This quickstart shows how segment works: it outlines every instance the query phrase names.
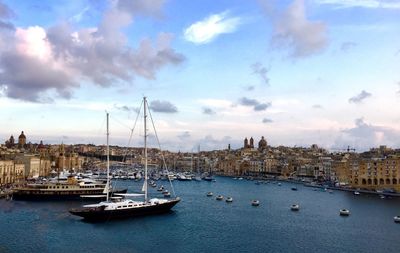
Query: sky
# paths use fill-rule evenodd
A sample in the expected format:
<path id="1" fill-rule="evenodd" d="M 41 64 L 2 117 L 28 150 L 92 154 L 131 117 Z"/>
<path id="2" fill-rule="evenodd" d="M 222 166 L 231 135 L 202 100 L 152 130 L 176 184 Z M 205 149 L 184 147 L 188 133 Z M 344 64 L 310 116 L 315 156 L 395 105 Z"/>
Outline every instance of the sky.
<path id="1" fill-rule="evenodd" d="M 51 144 L 105 143 L 105 111 L 110 113 L 110 144 L 137 146 L 142 144 L 143 132 L 142 123 L 135 123 L 143 96 L 147 96 L 148 102 L 162 148 L 173 151 L 196 151 L 199 145 L 202 150 L 226 149 L 229 143 L 233 149 L 242 147 L 244 138 L 254 137 L 256 144 L 263 135 L 271 146 L 308 146 L 315 144 L 331 150 L 345 149 L 349 146 L 361 151 L 381 145 L 400 148 L 400 0 L 212 0 L 64 0 L 22 1 L 0 0 L 0 140 L 17 137 L 23 130 L 29 142 Z M 154 141 L 154 130 L 150 127 L 150 139 Z M 128 140 L 133 131 L 133 141 Z"/>

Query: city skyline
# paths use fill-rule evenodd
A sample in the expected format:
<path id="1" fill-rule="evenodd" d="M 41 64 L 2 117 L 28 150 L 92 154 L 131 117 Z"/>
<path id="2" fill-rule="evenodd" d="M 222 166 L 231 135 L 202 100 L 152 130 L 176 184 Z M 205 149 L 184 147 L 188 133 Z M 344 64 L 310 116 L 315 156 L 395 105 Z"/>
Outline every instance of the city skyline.
<path id="1" fill-rule="evenodd" d="M 2 121 L 0 136 L 5 142 L 12 134 L 16 139 L 22 130 L 32 142 L 77 144 L 82 143 L 105 143 L 105 110 L 111 113 L 111 143 L 125 146 L 143 95 L 148 97 L 163 149 L 187 151 L 193 150 L 199 145 L 206 150 L 226 148 L 229 143 L 234 148 L 242 147 L 244 137 L 252 137 L 257 141 L 264 135 L 270 145 L 307 146 L 315 143 L 328 149 L 345 148 L 349 145 L 360 151 L 381 145 L 400 147 L 400 132 L 398 110 L 400 103 L 400 77 L 398 71 L 400 64 L 400 1 L 342 1 L 338 0 L 288 1 L 213 1 L 94 1 L 0 1 L 0 114 Z"/>

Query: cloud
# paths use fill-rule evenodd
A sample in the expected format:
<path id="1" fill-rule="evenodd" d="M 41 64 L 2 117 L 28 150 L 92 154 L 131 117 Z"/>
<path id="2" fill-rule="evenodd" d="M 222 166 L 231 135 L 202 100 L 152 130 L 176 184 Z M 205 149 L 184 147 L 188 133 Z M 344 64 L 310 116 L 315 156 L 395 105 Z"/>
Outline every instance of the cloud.
<path id="1" fill-rule="evenodd" d="M 396 93 L 400 95 L 400 88 Z M 400 81 L 396 83 L 398 84 L 397 85 L 400 87 Z"/>
<path id="2" fill-rule="evenodd" d="M 250 85 L 244 88 L 246 89 L 244 90 L 248 91 L 252 91 L 256 88 L 254 87 L 256 86 Z"/>
<path id="3" fill-rule="evenodd" d="M 142 15 L 154 17 L 160 17 L 162 14 L 162 8 L 166 1 L 164 0 L 138 0 L 132 1 L 120 0 L 117 4 L 118 9 L 132 14 L 133 15 Z"/>
<path id="4" fill-rule="evenodd" d="M 90 9 L 89 5 L 88 7 L 87 5 L 83 10 L 73 16 L 69 19 L 70 21 L 77 22 L 77 23 L 81 21 L 85 15 Z"/>
<path id="5" fill-rule="evenodd" d="M 0 1 L 0 32 L 3 30 L 15 30 L 15 28 L 13 24 L 11 22 L 7 21 L 5 21 L 15 16 L 14 12 L 6 5 L 1 2 L 1 0 Z M 1 36 L 0 39 L 1 41 Z"/>
<path id="6" fill-rule="evenodd" d="M 327 28 L 324 22 L 318 21 L 311 21 L 306 18 L 306 10 L 304 0 L 294 0 L 292 4 L 288 6 L 288 8 L 282 12 L 273 9 L 273 7 L 265 2 L 261 1 L 261 3 L 268 17 L 272 19 L 274 25 L 273 32 L 272 45 L 277 48 L 284 48 L 289 50 L 290 57 L 301 58 L 306 57 L 320 52 L 328 45 L 327 32 Z"/>
<path id="7" fill-rule="evenodd" d="M 190 138 L 191 136 L 190 132 L 188 131 L 186 131 L 181 134 L 177 136 L 180 140 L 186 140 Z"/>
<path id="8" fill-rule="evenodd" d="M 349 103 L 353 103 L 358 104 L 360 103 L 365 99 L 371 96 L 372 96 L 372 94 L 368 92 L 367 92 L 364 90 L 362 90 L 361 93 L 353 97 L 352 96 L 349 100 L 348 99 Z"/>
<path id="9" fill-rule="evenodd" d="M 150 109 L 154 111 L 154 112 L 169 113 L 174 113 L 178 112 L 178 110 L 176 106 L 171 103 L 167 101 L 153 100 L 150 105 Z"/>
<path id="10" fill-rule="evenodd" d="M 209 115 L 213 115 L 217 113 L 216 112 L 210 108 L 206 107 L 204 107 L 203 110 L 203 114 Z"/>
<path id="11" fill-rule="evenodd" d="M 312 106 L 312 108 L 317 109 L 323 109 L 322 105 L 316 104 Z"/>
<path id="12" fill-rule="evenodd" d="M 126 1 L 113 1 L 104 13 L 97 27 L 79 29 L 75 29 L 68 23 L 60 23 L 47 29 L 40 27 L 17 28 L 12 36 L 0 33 L 0 86 L 6 87 L 6 95 L 12 98 L 36 102 L 44 102 L 49 101 L 48 97 L 54 97 L 48 93 L 53 91 L 60 97 L 67 99 L 71 97 L 74 89 L 78 87 L 81 81 L 90 82 L 103 87 L 107 87 L 122 82 L 130 83 L 137 76 L 153 80 L 160 69 L 168 65 L 177 65 L 184 61 L 185 57 L 174 50 L 170 45 L 173 38 L 173 34 L 159 33 L 155 42 L 148 38 L 144 38 L 140 41 L 138 47 L 134 48 L 128 44 L 128 40 L 123 32 L 124 28 L 131 24 L 135 15 L 146 15 L 155 16 L 160 12 L 163 1 L 147 1 L 141 0 L 131 4 Z M 6 45 L 1 41 L 7 41 Z"/>
<path id="13" fill-rule="evenodd" d="M 0 19 L 7 19 L 11 18 L 15 16 L 15 14 L 8 6 L 4 4 L 0 1 Z"/>
<path id="14" fill-rule="evenodd" d="M 332 5 L 338 8 L 352 8 L 356 7 L 365 8 L 375 9 L 379 8 L 386 9 L 400 9 L 400 3 L 399 1 L 387 0 L 345 0 L 347 1 L 339 0 L 317 0 L 316 2 L 323 5 L 323 4 L 328 5 Z"/>
<path id="15" fill-rule="evenodd" d="M 222 34 L 231 33 L 235 32 L 238 26 L 242 23 L 241 18 L 237 17 L 229 17 L 229 13 L 230 12 L 226 11 L 221 13 L 211 15 L 203 20 L 195 23 L 186 28 L 184 32 L 184 38 L 188 41 L 192 42 L 196 44 L 204 44 L 208 43 L 212 41 L 220 35 Z"/>
<path id="16" fill-rule="evenodd" d="M 271 103 L 267 102 L 269 103 L 261 103 L 257 105 L 254 106 L 254 110 L 257 111 L 263 111 L 267 109 L 267 108 L 271 106 Z"/>
<path id="17" fill-rule="evenodd" d="M 271 103 L 269 102 L 265 103 L 261 103 L 255 99 L 251 99 L 246 97 L 242 97 L 238 103 L 244 106 L 249 106 L 253 107 L 254 111 L 263 111 L 267 109 L 267 108 L 271 106 Z"/>
<path id="18" fill-rule="evenodd" d="M 225 136 L 220 139 L 215 138 L 211 135 L 206 135 L 205 137 L 197 141 L 200 145 L 202 150 L 220 150 L 228 148 L 228 144 L 231 144 L 231 146 L 237 146 L 241 145 L 242 141 L 237 140 L 233 140 L 231 136 Z M 195 145 L 194 147 L 193 145 L 193 149 L 197 149 L 199 145 Z"/>
<path id="19" fill-rule="evenodd" d="M 358 44 L 354 42 L 343 42 L 341 45 L 340 49 L 342 50 L 340 51 L 346 52 L 353 48 L 357 46 Z"/>
<path id="20" fill-rule="evenodd" d="M 120 105 L 122 106 L 115 104 L 114 103 L 114 108 L 116 108 L 118 110 L 128 112 L 136 112 L 136 114 L 139 110 L 140 109 L 136 107 L 132 107 L 125 105 Z"/>
<path id="21" fill-rule="evenodd" d="M 373 125 L 365 122 L 364 118 L 359 118 L 355 120 L 355 126 L 351 128 L 348 128 L 341 131 L 341 134 L 335 141 L 334 147 L 346 147 L 349 145 L 353 146 L 359 151 L 367 150 L 372 147 L 376 147 L 380 145 L 399 146 L 400 142 L 400 132 L 395 129 L 387 127 Z"/>
<path id="22" fill-rule="evenodd" d="M 268 74 L 269 69 L 268 69 L 261 64 L 260 62 L 256 62 L 251 66 L 253 70 L 253 74 L 257 74 L 266 85 L 269 85 L 269 79 L 267 74 Z"/>
<path id="23" fill-rule="evenodd" d="M 266 123 L 272 123 L 273 121 L 273 120 L 266 118 L 265 117 L 262 121 L 262 123 L 268 124 Z"/>

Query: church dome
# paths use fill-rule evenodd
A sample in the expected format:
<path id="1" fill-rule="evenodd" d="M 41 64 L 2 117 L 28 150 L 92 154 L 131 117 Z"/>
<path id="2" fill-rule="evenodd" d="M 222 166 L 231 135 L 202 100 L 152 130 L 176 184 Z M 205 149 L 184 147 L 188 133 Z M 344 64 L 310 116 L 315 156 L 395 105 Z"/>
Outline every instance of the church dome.
<path id="1" fill-rule="evenodd" d="M 24 131 L 22 131 L 19 137 L 19 139 L 26 139 L 26 136 L 24 135 Z"/>

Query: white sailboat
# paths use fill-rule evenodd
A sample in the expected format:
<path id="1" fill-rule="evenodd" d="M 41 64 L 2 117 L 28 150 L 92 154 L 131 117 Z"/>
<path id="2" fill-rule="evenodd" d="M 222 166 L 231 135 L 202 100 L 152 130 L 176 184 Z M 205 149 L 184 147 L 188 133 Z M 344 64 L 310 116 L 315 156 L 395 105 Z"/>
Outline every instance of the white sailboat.
<path id="1" fill-rule="evenodd" d="M 170 199 L 149 198 L 148 195 L 147 152 L 147 110 L 148 106 L 146 97 L 143 98 L 144 124 L 144 156 L 145 160 L 144 179 L 142 190 L 145 194 L 118 194 L 118 197 L 109 198 L 107 193 L 107 200 L 96 204 L 85 205 L 81 208 L 71 209 L 69 212 L 74 215 L 80 216 L 87 220 L 93 220 L 98 221 L 133 217 L 141 215 L 147 215 L 167 212 L 181 200 L 177 197 Z M 109 131 L 108 116 L 107 112 L 107 175 L 109 175 Z M 144 200 L 142 201 L 133 200 L 129 198 L 137 197 L 144 196 Z M 107 178 L 109 183 L 109 176 Z"/>

